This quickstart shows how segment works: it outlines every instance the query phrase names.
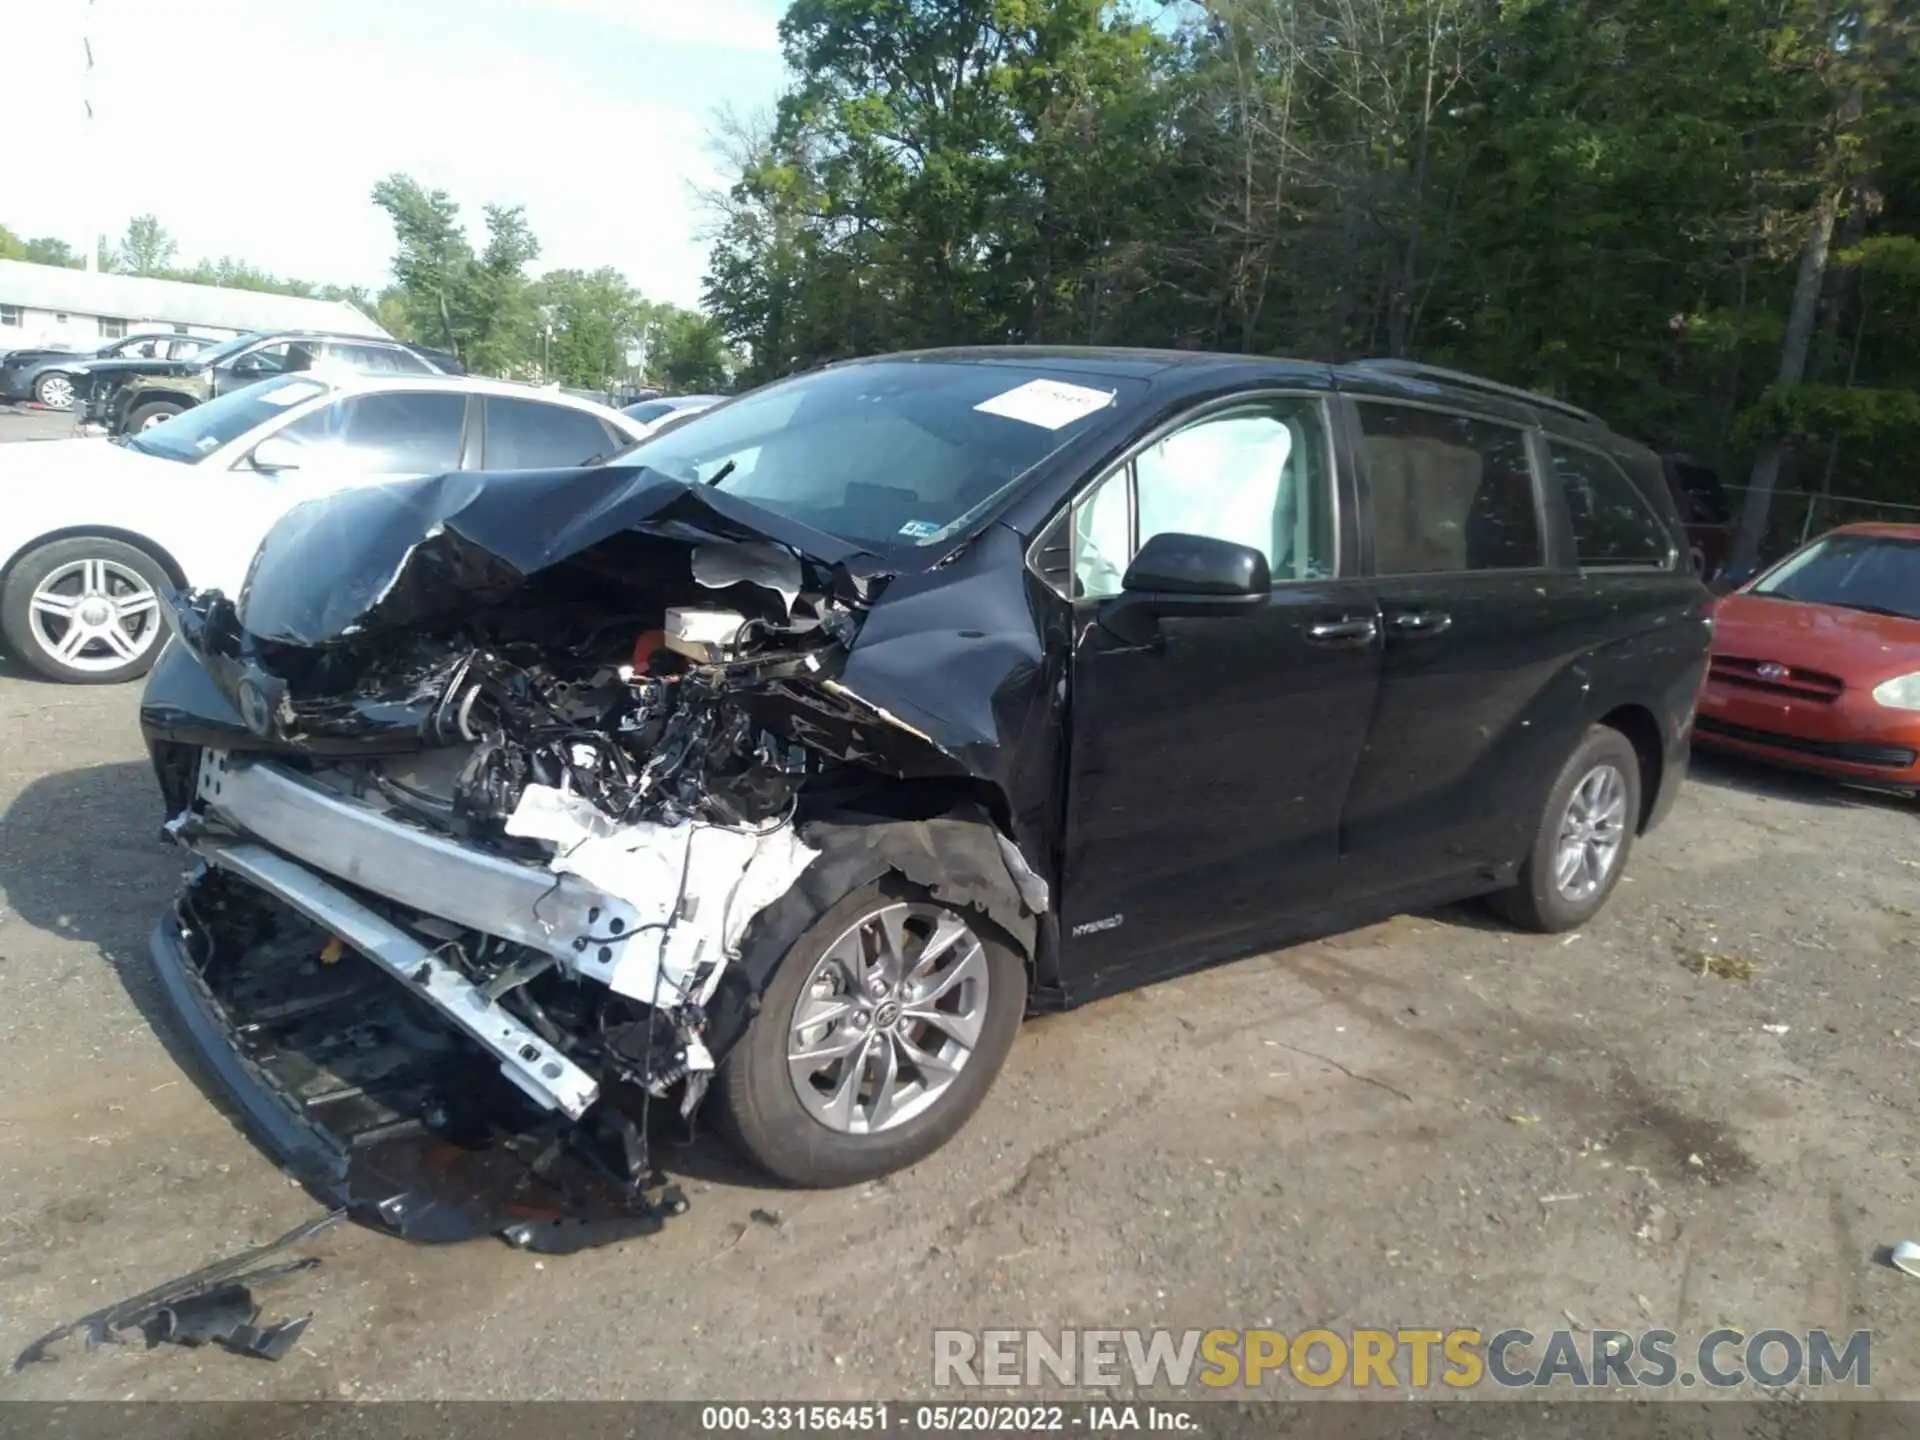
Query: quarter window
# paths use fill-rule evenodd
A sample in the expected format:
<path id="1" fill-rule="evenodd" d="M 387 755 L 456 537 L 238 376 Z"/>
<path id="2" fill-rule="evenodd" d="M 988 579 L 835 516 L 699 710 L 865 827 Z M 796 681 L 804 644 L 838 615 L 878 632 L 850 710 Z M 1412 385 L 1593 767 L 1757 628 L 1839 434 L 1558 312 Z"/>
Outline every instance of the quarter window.
<path id="1" fill-rule="evenodd" d="M 1545 559 L 1524 429 L 1503 423 L 1389 403 L 1363 401 L 1358 405 L 1365 448 L 1376 574 L 1401 575 L 1539 567 Z"/>
<path id="2" fill-rule="evenodd" d="M 1670 533 L 1629 477 L 1611 460 L 1595 452 L 1554 443 L 1549 445 L 1552 469 L 1565 494 L 1577 561 L 1583 566 L 1666 566 L 1670 561 L 1674 545 Z"/>
<path id="3" fill-rule="evenodd" d="M 1323 408 L 1318 401 L 1304 397 L 1265 401 L 1198 419 L 1155 442 L 1081 499 L 1074 511 L 1073 571 L 1075 596 L 1101 598 L 1117 594 L 1128 563 L 1143 541 L 1161 533 L 1197 534 L 1251 546 L 1266 556 L 1274 581 L 1322 579 L 1335 574 L 1332 499 Z"/>
<path id="4" fill-rule="evenodd" d="M 614 447 L 599 420 L 590 413 L 570 407 L 517 399 L 490 397 L 486 400 L 486 466 L 496 470 L 579 466 L 608 456 Z"/>

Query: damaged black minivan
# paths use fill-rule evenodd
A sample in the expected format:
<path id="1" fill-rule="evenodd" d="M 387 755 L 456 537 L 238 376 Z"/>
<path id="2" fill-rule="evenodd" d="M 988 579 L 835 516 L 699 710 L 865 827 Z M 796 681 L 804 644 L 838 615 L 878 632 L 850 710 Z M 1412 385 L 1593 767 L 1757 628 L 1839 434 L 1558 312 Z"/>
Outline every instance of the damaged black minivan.
<path id="1" fill-rule="evenodd" d="M 646 1229 L 679 1205 L 649 1159 L 649 1110 L 710 1117 L 747 1155 L 787 1183 L 837 1186 L 924 1158 L 962 1127 L 1002 1066 L 1022 1017 L 1371 917 L 1485 893 L 1516 925 L 1553 932 L 1588 920 L 1679 789 L 1712 620 L 1656 457 L 1571 405 L 1402 361 L 1325 365 L 1185 353 L 1009 348 L 927 352 L 846 363 L 752 391 L 593 469 L 453 475 L 348 491 L 291 511 L 267 537 L 239 594 L 184 594 L 141 712 L 170 818 L 194 868 L 153 943 L 160 979 L 198 1052 L 293 1172 L 372 1222 L 421 1240 L 495 1231 L 532 1248 L 565 1248 Z"/>

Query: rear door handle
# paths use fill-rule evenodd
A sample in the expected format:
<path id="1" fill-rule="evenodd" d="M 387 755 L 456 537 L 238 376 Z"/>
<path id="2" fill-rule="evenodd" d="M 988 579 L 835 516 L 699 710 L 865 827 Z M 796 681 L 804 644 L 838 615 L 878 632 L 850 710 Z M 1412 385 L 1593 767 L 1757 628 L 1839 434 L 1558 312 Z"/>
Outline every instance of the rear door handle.
<path id="1" fill-rule="evenodd" d="M 1371 616 L 1355 618 L 1351 617 L 1309 625 L 1306 630 L 1306 637 L 1309 643 L 1325 648 L 1362 648 L 1372 643 L 1378 636 L 1378 626 Z"/>
<path id="2" fill-rule="evenodd" d="M 1394 615 L 1390 622 L 1393 633 L 1408 638 L 1424 638 L 1439 635 L 1451 626 L 1451 616 L 1445 612 L 1433 611 L 1412 611 Z"/>

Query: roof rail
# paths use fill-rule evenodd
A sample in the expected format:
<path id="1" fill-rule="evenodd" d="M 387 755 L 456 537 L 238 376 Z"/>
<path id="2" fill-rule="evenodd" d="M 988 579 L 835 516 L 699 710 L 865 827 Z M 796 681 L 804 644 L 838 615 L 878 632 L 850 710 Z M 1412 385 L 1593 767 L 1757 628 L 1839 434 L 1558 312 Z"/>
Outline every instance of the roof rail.
<path id="1" fill-rule="evenodd" d="M 1408 360 L 1385 357 L 1351 360 L 1350 365 L 1418 379 L 1426 379 L 1459 387 L 1502 396 L 1570 416 L 1604 428 L 1604 422 L 1595 414 L 1571 403 L 1490 380 L 1468 373 Z"/>

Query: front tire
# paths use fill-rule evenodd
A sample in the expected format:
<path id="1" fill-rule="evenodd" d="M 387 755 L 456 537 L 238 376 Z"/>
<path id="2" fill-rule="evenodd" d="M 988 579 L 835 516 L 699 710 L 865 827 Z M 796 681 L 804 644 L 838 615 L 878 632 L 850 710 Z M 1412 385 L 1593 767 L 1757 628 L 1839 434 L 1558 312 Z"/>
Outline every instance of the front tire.
<path id="1" fill-rule="evenodd" d="M 920 888 L 891 875 L 852 891 L 819 917 L 782 958 L 747 1031 L 726 1058 L 713 1093 L 721 1129 L 744 1154 L 773 1175 L 797 1187 L 824 1188 L 860 1183 L 911 1165 L 943 1145 L 960 1130 L 986 1094 L 1011 1049 L 1026 1003 L 1026 966 L 1006 938 L 978 913 L 945 905 Z"/>
<path id="2" fill-rule="evenodd" d="M 152 427 L 184 411 L 187 407 L 168 401 L 157 401 L 138 407 L 127 418 L 126 433 L 136 433 Z"/>
<path id="3" fill-rule="evenodd" d="M 166 624 L 158 596 L 172 582 L 163 567 L 148 553 L 119 540 L 85 536 L 56 541 L 29 552 L 15 565 L 0 593 L 0 631 L 16 655 L 41 675 L 57 681 L 81 684 L 113 684 L 137 678 L 150 670 L 165 641 Z"/>
<path id="4" fill-rule="evenodd" d="M 74 403 L 75 395 L 72 378 L 64 373 L 51 372 L 40 377 L 35 383 L 33 392 L 35 400 L 44 408 L 56 411 L 65 411 L 71 409 Z"/>
<path id="5" fill-rule="evenodd" d="M 1640 758 L 1625 734 L 1604 725 L 1590 728 L 1552 785 L 1530 850 L 1514 886 L 1489 898 L 1493 909 L 1518 927 L 1541 933 L 1559 933 L 1579 928 L 1599 911 L 1624 872 L 1641 812 Z"/>

